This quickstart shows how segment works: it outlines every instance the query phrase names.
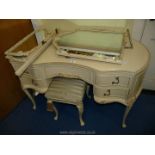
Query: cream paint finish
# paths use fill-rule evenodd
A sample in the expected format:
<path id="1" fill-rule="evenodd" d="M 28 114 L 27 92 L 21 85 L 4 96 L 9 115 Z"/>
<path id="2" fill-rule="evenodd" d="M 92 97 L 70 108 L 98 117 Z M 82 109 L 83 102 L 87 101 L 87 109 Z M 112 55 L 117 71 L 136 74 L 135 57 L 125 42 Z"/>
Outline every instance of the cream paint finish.
<path id="1" fill-rule="evenodd" d="M 132 34 L 133 20 L 129 19 L 128 20 L 124 19 L 33 19 L 32 22 L 34 29 L 36 29 L 40 27 L 45 27 L 50 30 L 53 29 L 53 30 L 57 28 L 62 30 L 69 31 L 75 30 L 77 27 L 82 26 L 89 26 L 106 27 L 107 27 L 126 28 L 124 27 L 129 28 L 129 29 Z M 42 33 L 38 34 L 37 35 L 37 39 L 39 43 L 45 35 Z"/>
<path id="2" fill-rule="evenodd" d="M 32 22 L 35 28 L 40 26 L 44 26 L 55 29 L 56 28 L 60 29 L 71 30 L 73 27 L 73 29 L 78 26 L 101 26 L 101 27 L 105 26 L 110 27 L 110 26 L 112 27 L 116 26 L 114 27 L 126 27 L 126 26 L 131 24 L 130 20 L 128 21 L 124 19 L 47 19 L 41 20 L 43 19 L 40 19 L 36 20 L 32 20 Z"/>
<path id="3" fill-rule="evenodd" d="M 132 72 L 139 72 L 141 69 L 146 67 L 146 65 L 148 62 L 149 53 L 145 51 L 147 51 L 147 50 L 143 45 L 135 41 L 133 43 L 134 48 L 132 49 L 124 49 L 123 52 L 123 65 L 118 64 L 114 64 L 102 62 L 89 60 L 80 59 L 68 58 L 62 56 L 58 56 L 56 53 L 56 50 L 54 46 L 51 46 L 42 54 L 41 55 L 33 64 L 53 63 L 70 63 L 80 65 L 87 67 L 93 68 L 94 70 L 103 71 L 119 71 L 117 70 Z M 138 58 L 138 62 L 137 60 Z"/>
<path id="4" fill-rule="evenodd" d="M 132 29 L 134 20 L 132 19 L 36 19 L 38 20 L 34 19 L 32 21 L 33 25 L 34 23 L 35 28 L 41 25 L 48 26 L 46 27 L 56 28 L 54 27 L 69 29 L 67 28 L 72 26 L 70 25 L 83 26 L 101 26 L 101 27 L 105 26 L 110 27 L 128 27 L 131 31 Z M 71 30 L 70 28 L 69 30 Z"/>
<path id="5" fill-rule="evenodd" d="M 86 91 L 86 83 L 84 81 L 76 79 L 60 78 L 53 78 L 53 79 L 50 85 L 48 91 L 45 93 L 45 97 L 47 98 L 47 103 L 52 105 L 54 112 L 55 110 L 56 116 L 54 118 L 56 121 L 58 118 L 58 112 L 56 108 L 53 103 L 53 101 L 60 102 L 66 104 L 70 104 L 74 105 L 78 109 L 79 115 L 80 125 L 83 126 L 85 124 L 83 120 L 82 116 L 84 109 L 83 102 L 83 98 Z"/>
<path id="6" fill-rule="evenodd" d="M 115 27 L 125 27 L 127 23 L 125 19 L 70 19 L 69 21 L 75 24 L 81 26 L 79 25 L 88 26 L 103 26 L 101 27 L 105 26 L 109 26 L 107 27 L 112 26 L 112 28 L 115 24 Z"/>
<path id="7" fill-rule="evenodd" d="M 35 102 L 31 95 L 29 94 L 28 89 L 32 89 L 41 93 L 47 93 L 48 89 L 53 77 L 59 76 L 61 77 L 76 78 L 84 80 L 88 83 L 93 85 L 94 94 L 94 98 L 96 102 L 102 104 L 115 102 L 119 102 L 126 106 L 127 106 L 123 119 L 122 126 L 126 127 L 125 121 L 128 114 L 132 106 L 136 99 L 139 95 L 142 89 L 142 85 L 145 72 L 147 68 L 149 60 L 149 53 L 147 49 L 143 45 L 136 41 L 133 41 L 133 49 L 123 49 L 123 64 L 114 64 L 84 59 L 67 58 L 62 56 L 58 56 L 56 53 L 56 49 L 50 42 L 46 49 L 40 54 L 38 58 L 35 57 L 34 61 L 28 65 L 26 69 L 23 73 L 19 78 L 21 82 L 22 87 L 25 92 L 31 100 L 33 104 L 33 108 L 35 109 Z M 8 58 L 16 71 L 20 69 L 24 65 L 10 58 L 9 56 Z M 42 45 L 45 46 L 48 44 L 48 41 Z M 36 53 L 39 51 L 36 47 Z"/>
<path id="8" fill-rule="evenodd" d="M 138 97 L 142 89 L 143 77 L 148 65 L 149 59 L 149 54 L 146 48 L 141 44 L 135 41 L 133 43 L 134 49 L 124 49 L 123 54 L 123 59 L 124 63 L 120 65 L 118 64 L 113 64 L 91 60 L 66 58 L 62 56 L 58 56 L 56 53 L 56 50 L 52 44 L 31 64 L 24 72 L 19 78 L 21 82 L 22 87 L 25 92 L 31 100 L 33 104 L 33 108 L 36 109 L 34 98 L 29 94 L 28 89 L 32 89 L 40 93 L 47 93 L 48 89 L 53 77 L 59 76 L 61 77 L 76 78 L 84 80 L 88 83 L 93 85 L 94 98 L 97 103 L 104 104 L 108 103 L 117 102 L 121 103 L 127 107 L 123 118 L 122 127 L 126 127 L 125 121 L 130 110 L 137 97 Z M 21 63 L 10 60 L 10 61 L 16 71 L 20 67 Z"/>

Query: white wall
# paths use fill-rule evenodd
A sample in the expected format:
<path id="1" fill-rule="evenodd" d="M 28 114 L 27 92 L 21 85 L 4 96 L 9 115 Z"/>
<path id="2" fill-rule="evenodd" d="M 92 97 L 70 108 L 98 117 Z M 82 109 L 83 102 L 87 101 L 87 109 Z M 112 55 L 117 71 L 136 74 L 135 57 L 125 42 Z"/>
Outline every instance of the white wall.
<path id="1" fill-rule="evenodd" d="M 149 66 L 145 76 L 144 83 L 144 88 L 147 89 L 155 90 L 155 21 L 153 21 L 147 20 L 146 22 L 144 31 L 141 41 L 148 49 L 151 55 L 150 60 Z"/>
<path id="2" fill-rule="evenodd" d="M 144 19 L 136 19 L 134 20 L 133 21 L 132 34 L 132 38 L 138 41 L 141 41 L 143 33 L 145 26 L 145 24 L 146 20 Z"/>
<path id="3" fill-rule="evenodd" d="M 146 72 L 144 79 L 144 83 L 143 88 L 146 89 L 151 90 L 155 90 L 155 21 L 151 21 L 143 19 L 136 19 L 135 21 L 134 19 L 132 35 L 134 39 L 139 41 L 143 44 L 144 44 L 147 49 L 149 50 L 150 54 L 150 59 L 149 66 Z"/>

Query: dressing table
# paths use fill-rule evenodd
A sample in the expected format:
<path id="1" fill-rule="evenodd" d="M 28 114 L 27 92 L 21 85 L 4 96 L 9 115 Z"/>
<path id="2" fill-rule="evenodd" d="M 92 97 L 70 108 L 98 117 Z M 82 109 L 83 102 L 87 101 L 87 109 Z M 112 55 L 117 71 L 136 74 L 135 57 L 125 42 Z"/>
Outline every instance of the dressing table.
<path id="1" fill-rule="evenodd" d="M 133 41 L 133 49 L 123 49 L 123 58 L 121 64 L 107 63 L 107 62 L 84 59 L 61 56 L 57 54 L 57 50 L 50 39 L 50 42 L 47 41 L 43 46 L 45 46 L 47 42 L 48 46 L 44 48 L 44 51 L 31 63 L 23 70 L 22 74 L 18 75 L 21 82 L 21 85 L 24 91 L 31 100 L 33 104 L 33 109 L 37 108 L 36 107 L 35 102 L 32 96 L 28 90 L 31 89 L 38 93 L 45 94 L 53 78 L 57 76 L 60 77 L 64 77 L 81 79 L 89 84 L 93 85 L 93 90 L 94 100 L 99 104 L 106 104 L 114 102 L 118 102 L 126 106 L 126 108 L 123 119 L 122 127 L 126 127 L 125 121 L 130 110 L 138 96 L 139 96 L 142 89 L 142 85 L 145 72 L 147 68 L 149 60 L 149 53 L 147 49 L 143 45 L 136 41 Z M 6 52 L 6 56 L 9 60 L 16 72 L 16 74 L 25 61 L 17 61 L 8 55 L 9 52 Z"/>

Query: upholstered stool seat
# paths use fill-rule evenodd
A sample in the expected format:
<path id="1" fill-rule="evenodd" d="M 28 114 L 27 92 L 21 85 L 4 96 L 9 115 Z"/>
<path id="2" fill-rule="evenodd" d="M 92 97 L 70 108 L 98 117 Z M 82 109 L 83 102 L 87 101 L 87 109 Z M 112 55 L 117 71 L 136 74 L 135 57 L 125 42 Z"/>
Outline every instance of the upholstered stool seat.
<path id="1" fill-rule="evenodd" d="M 83 99 L 85 92 L 86 88 L 86 84 L 84 81 L 76 79 L 66 78 L 65 78 L 58 77 L 54 78 L 50 85 L 49 89 L 48 90 L 45 95 L 45 96 L 47 99 L 48 109 L 53 109 L 50 111 L 55 111 L 56 115 L 54 118 L 56 121 L 58 118 L 58 112 L 56 108 L 53 103 L 53 101 L 61 102 L 62 103 L 67 104 L 71 104 L 76 106 L 79 112 L 79 117 L 81 126 L 85 125 L 84 124 L 84 122 L 82 118 L 83 110 Z"/>

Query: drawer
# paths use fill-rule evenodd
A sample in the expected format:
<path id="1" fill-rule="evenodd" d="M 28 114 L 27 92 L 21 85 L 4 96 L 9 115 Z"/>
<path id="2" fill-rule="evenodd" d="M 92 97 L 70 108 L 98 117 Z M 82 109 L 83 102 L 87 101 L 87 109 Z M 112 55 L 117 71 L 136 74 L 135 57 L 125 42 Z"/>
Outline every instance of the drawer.
<path id="1" fill-rule="evenodd" d="M 32 66 L 30 71 L 32 76 L 33 76 L 34 79 L 39 80 L 47 79 L 46 75 L 45 74 L 44 68 L 44 64 L 40 64 L 42 65 L 34 65 Z"/>
<path id="2" fill-rule="evenodd" d="M 101 86 L 119 86 L 128 87 L 130 85 L 131 81 L 131 75 L 128 75 L 123 73 L 123 74 L 120 72 L 116 73 L 97 73 L 95 79 L 95 84 Z"/>
<path id="3" fill-rule="evenodd" d="M 48 88 L 50 84 L 51 80 L 51 79 L 37 80 L 33 79 L 32 82 L 33 85 L 39 88 Z"/>
<path id="4" fill-rule="evenodd" d="M 40 90 L 48 88 L 51 82 L 51 79 L 45 79 L 41 80 L 33 79 L 32 76 L 26 73 L 24 73 L 20 78 L 21 83 L 23 87 L 35 88 L 36 89 Z"/>
<path id="5" fill-rule="evenodd" d="M 117 88 L 109 87 L 103 87 L 105 88 L 94 86 L 93 91 L 94 89 L 94 95 L 100 97 L 107 98 L 108 96 L 108 98 L 112 97 L 116 97 L 120 98 L 127 99 L 129 93 L 129 89 L 125 88 L 120 88 L 122 87 Z"/>
<path id="6" fill-rule="evenodd" d="M 45 73 L 47 78 L 50 78 L 56 76 L 64 77 L 77 78 L 81 79 L 89 83 L 92 83 L 93 79 L 93 71 L 92 73 L 91 69 L 78 66 L 74 65 L 60 64 L 50 64 L 45 65 Z"/>

